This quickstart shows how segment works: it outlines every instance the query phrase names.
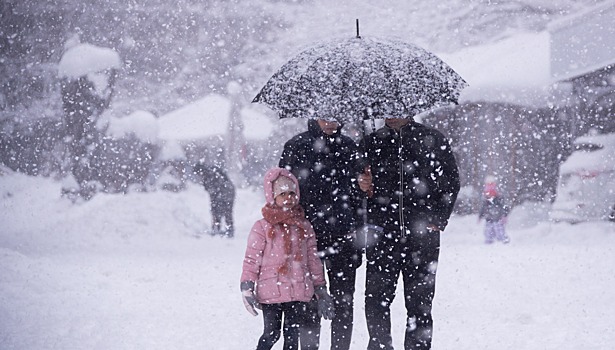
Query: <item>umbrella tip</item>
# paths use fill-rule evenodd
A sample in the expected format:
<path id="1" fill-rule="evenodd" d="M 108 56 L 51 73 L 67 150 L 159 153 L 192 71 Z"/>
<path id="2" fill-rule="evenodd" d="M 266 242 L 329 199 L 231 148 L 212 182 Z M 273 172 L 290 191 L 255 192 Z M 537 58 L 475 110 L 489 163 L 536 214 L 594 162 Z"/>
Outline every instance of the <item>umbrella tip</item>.
<path id="1" fill-rule="evenodd" d="M 361 37 L 359 33 L 359 19 L 356 19 L 356 38 L 361 38 Z"/>

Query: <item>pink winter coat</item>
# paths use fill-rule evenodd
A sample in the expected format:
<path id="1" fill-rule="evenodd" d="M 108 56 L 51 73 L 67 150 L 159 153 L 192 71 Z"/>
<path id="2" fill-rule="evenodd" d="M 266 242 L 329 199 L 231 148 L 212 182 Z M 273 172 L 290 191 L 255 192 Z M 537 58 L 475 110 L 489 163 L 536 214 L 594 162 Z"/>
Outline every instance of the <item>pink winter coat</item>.
<path id="1" fill-rule="evenodd" d="M 323 266 L 317 254 L 316 238 L 313 229 L 307 220 L 304 226 L 308 228 L 304 235 L 297 226 L 290 226 L 291 251 L 288 255 L 285 250 L 285 240 L 283 236 L 283 229 L 278 225 L 273 225 L 263 218 L 257 221 L 253 226 L 249 235 L 247 247 L 243 263 L 241 282 L 250 281 L 256 282 L 256 297 L 259 303 L 269 304 L 296 301 L 308 302 L 313 296 L 315 287 L 326 285 Z M 288 177 L 293 180 L 298 188 L 298 181 L 290 172 L 281 168 L 274 168 L 265 174 L 265 195 L 268 203 L 273 203 L 272 182 L 281 175 Z M 301 256 L 301 261 L 295 261 L 294 256 Z M 273 226 L 274 232 L 269 234 Z"/>

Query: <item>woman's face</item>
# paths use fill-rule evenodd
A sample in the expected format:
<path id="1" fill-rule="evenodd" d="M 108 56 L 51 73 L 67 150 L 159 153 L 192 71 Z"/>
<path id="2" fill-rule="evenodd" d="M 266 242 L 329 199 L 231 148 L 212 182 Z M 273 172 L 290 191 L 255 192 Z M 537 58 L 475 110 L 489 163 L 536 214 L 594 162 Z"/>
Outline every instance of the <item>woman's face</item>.
<path id="1" fill-rule="evenodd" d="M 290 209 L 294 207 L 298 203 L 298 199 L 296 193 L 293 191 L 288 191 L 282 193 L 275 197 L 275 203 L 276 205 L 285 209 Z"/>

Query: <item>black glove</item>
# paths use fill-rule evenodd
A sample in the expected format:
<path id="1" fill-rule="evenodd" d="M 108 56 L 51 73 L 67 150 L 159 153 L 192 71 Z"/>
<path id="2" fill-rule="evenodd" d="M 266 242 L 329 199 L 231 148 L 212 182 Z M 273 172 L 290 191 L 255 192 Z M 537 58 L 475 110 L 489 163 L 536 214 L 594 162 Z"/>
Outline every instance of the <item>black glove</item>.
<path id="1" fill-rule="evenodd" d="M 335 309 L 332 297 L 328 294 L 325 286 L 316 287 L 315 292 L 318 302 L 318 314 L 326 320 L 331 320 L 335 315 Z"/>
<path id="2" fill-rule="evenodd" d="M 258 303 L 254 294 L 254 287 L 255 283 L 252 281 L 245 281 L 240 283 L 240 287 L 242 294 L 243 302 L 246 309 L 251 315 L 257 316 L 256 308 L 261 309 L 260 304 Z"/>

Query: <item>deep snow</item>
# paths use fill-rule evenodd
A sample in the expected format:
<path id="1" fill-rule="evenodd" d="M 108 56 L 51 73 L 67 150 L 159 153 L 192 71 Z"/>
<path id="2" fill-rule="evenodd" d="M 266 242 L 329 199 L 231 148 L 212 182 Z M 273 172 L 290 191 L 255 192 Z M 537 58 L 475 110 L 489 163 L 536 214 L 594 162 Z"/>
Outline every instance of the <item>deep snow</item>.
<path id="1" fill-rule="evenodd" d="M 263 319 L 248 314 L 243 307 L 237 285 L 248 230 L 258 217 L 263 200 L 260 190 L 239 189 L 235 213 L 237 226 L 235 239 L 225 239 L 204 234 L 210 222 L 208 194 L 194 184 L 182 193 L 159 192 L 122 195 L 98 195 L 88 202 L 74 204 L 59 196 L 61 184 L 52 180 L 15 174 L 2 168 L 0 179 L 0 349 L 253 349 L 260 334 Z M 545 222 L 547 205 L 528 204 L 514 209 L 509 221 L 510 245 L 484 245 L 475 216 L 454 217 L 443 235 L 434 310 L 435 330 L 433 349 L 612 349 L 615 344 L 615 300 L 612 296 L 615 279 L 611 269 L 615 262 L 615 223 L 599 222 L 574 225 Z M 364 267 L 360 267 L 356 298 L 354 349 L 366 348 L 367 335 L 363 311 Z M 393 304 L 394 345 L 401 349 L 404 319 L 402 302 L 399 297 Z M 329 349 L 328 321 L 324 321 L 321 349 Z"/>

